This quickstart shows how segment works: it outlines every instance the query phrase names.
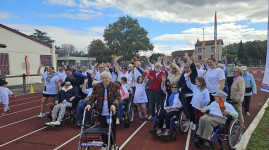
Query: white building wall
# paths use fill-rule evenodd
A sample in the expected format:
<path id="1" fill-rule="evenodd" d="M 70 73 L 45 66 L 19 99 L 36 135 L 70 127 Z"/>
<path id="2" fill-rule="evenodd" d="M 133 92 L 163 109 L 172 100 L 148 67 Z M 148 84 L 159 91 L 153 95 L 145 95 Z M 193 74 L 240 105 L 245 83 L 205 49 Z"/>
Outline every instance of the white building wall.
<path id="1" fill-rule="evenodd" d="M 27 54 L 28 58 L 28 61 L 30 65 L 30 74 L 37 74 L 37 70 L 40 64 L 40 55 L 51 55 L 51 48 L 41 44 L 22 36 L 10 31 L 0 27 L 0 39 L 1 43 L 5 44 L 8 46 L 6 48 L 2 48 L 0 49 L 0 53 L 8 53 L 9 57 L 9 76 L 19 75 L 26 74 L 25 63 L 25 57 Z M 9 82 L 9 85 L 17 85 L 22 84 L 22 78 L 6 78 L 7 82 Z M 28 78 L 28 82 L 29 84 L 36 83 L 41 83 L 41 76 L 37 76 L 39 77 L 30 77 Z"/>

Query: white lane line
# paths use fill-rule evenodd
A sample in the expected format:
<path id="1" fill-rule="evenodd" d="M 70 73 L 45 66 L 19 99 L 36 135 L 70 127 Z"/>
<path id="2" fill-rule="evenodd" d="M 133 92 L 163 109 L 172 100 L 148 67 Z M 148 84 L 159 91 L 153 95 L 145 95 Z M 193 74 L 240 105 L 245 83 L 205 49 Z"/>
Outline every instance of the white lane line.
<path id="1" fill-rule="evenodd" d="M 121 150 L 129 141 L 133 138 L 136 134 L 147 122 L 146 120 L 132 135 L 123 143 L 119 149 Z"/>
<path id="2" fill-rule="evenodd" d="M 193 124 L 192 122 L 191 125 L 190 124 L 189 129 L 186 143 L 185 150 L 189 150 L 189 146 L 191 134 L 191 131 Z"/>
<path id="3" fill-rule="evenodd" d="M 27 104 L 36 102 L 40 101 L 41 103 L 41 100 L 36 100 L 28 102 L 27 102 L 20 104 L 9 106 L 10 108 L 13 107 L 19 106 Z M 0 108 L 0 110 L 2 109 L 4 108 Z"/>
<path id="4" fill-rule="evenodd" d="M 64 143 L 53 150 L 57 150 L 64 146 L 76 138 L 80 136 L 80 134 L 77 135 Z M 96 125 L 95 125 L 90 128 L 92 128 L 96 127 Z M 99 124 L 98 122 L 97 126 Z"/>
<path id="5" fill-rule="evenodd" d="M 36 95 L 38 96 L 33 96 L 20 99 L 16 100 L 10 100 L 10 103 L 20 101 L 31 98 L 36 97 L 40 97 L 41 98 L 43 96 L 41 95 Z M 41 100 L 42 99 L 40 99 L 40 100 Z"/>
<path id="6" fill-rule="evenodd" d="M 1 145 L 0 144 L 0 148 L 6 145 L 18 140 L 25 137 L 35 133 L 44 129 L 48 127 L 44 127 L 42 128 L 41 128 L 37 130 L 34 131 L 22 136 L 10 141 L 5 143 Z"/>
<path id="7" fill-rule="evenodd" d="M 36 106 L 38 107 L 34 107 L 27 109 L 26 109 L 19 111 L 11 113 L 9 113 L 5 115 L 0 116 L 0 118 L 3 117 L 4 117 L 14 114 L 22 112 L 33 109 L 38 108 L 40 108 L 40 106 Z M 46 105 L 51 104 L 53 103 L 49 103 Z"/>
<path id="8" fill-rule="evenodd" d="M 13 125 L 21 122 L 29 120 L 35 118 L 37 118 L 37 115 L 35 115 L 35 116 L 24 119 L 19 121 L 15 122 L 2 126 L 0 126 L 0 129 L 5 127 Z M 45 113 L 46 114 L 49 112 Z"/>

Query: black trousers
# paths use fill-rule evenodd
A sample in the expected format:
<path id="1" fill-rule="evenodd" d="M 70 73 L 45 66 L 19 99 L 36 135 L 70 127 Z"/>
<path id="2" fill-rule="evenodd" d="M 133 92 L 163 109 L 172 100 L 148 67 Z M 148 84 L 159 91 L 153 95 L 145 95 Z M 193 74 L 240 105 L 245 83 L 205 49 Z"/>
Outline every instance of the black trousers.
<path id="1" fill-rule="evenodd" d="M 166 129 L 169 129 L 170 127 L 170 122 L 171 118 L 175 115 L 178 115 L 179 113 L 179 111 L 173 111 L 166 113 L 168 112 L 164 109 L 160 112 L 159 117 L 159 122 L 158 127 L 160 130 L 163 126 L 164 122 L 165 119 Z"/>
<path id="2" fill-rule="evenodd" d="M 161 104 L 161 96 L 159 91 L 151 90 L 149 90 L 149 105 L 151 110 L 151 114 L 154 118 L 155 114 L 155 104 L 158 109 L 159 104 L 160 106 Z"/>
<path id="3" fill-rule="evenodd" d="M 244 106 L 245 112 L 249 112 L 249 108 L 251 99 L 251 95 L 249 96 L 244 96 Z"/>
<path id="4" fill-rule="evenodd" d="M 216 93 L 209 93 L 210 95 L 210 103 L 208 104 L 210 104 L 215 101 L 214 97 L 215 96 L 211 95 Z"/>
<path id="5" fill-rule="evenodd" d="M 187 102 L 188 106 L 188 110 L 190 114 L 190 121 L 195 122 L 195 115 L 193 107 L 191 104 L 192 96 L 188 96 L 190 97 L 186 97 Z"/>
<path id="6" fill-rule="evenodd" d="M 111 136 L 111 141 L 110 139 L 112 145 L 115 144 L 116 144 L 116 116 L 114 115 L 112 115 L 112 126 L 111 124 L 113 139 Z M 109 128 L 109 124 L 107 122 L 106 116 L 100 116 L 100 127 L 103 128 Z M 108 143 L 108 137 L 107 135 L 103 135 L 102 138 L 104 143 Z"/>

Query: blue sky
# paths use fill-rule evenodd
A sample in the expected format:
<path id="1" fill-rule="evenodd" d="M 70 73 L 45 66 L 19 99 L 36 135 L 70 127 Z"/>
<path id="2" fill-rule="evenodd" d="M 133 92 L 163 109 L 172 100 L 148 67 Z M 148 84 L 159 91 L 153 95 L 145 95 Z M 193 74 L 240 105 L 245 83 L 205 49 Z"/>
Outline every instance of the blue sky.
<path id="1" fill-rule="evenodd" d="M 263 0 L 259 1 L 253 0 L 228 0 L 219 2 L 214 0 L 199 1 L 195 0 L 98 0 L 1 0 L 0 19 L 0 23 L 16 29 L 26 34 L 32 34 L 36 28 L 47 33 L 52 39 L 56 40 L 56 45 L 60 45 L 65 43 L 72 44 L 79 50 L 86 51 L 86 48 L 93 39 L 102 38 L 104 28 L 110 24 L 116 21 L 119 17 L 128 15 L 134 18 L 138 19 L 140 25 L 148 31 L 148 36 L 155 47 L 153 53 L 160 52 L 169 55 L 176 50 L 193 49 L 197 39 L 202 40 L 202 28 L 205 28 L 205 40 L 213 40 L 214 11 L 217 11 L 218 21 L 218 38 L 223 39 L 225 44 L 236 42 L 251 40 L 265 40 L 267 32 L 267 1 Z"/>

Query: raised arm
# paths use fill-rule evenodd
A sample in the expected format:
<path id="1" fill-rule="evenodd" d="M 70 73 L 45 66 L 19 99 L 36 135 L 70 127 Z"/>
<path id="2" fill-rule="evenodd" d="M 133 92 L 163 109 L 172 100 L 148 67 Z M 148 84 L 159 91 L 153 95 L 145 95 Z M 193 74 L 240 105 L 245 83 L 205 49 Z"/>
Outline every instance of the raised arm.
<path id="1" fill-rule="evenodd" d="M 40 69 L 45 66 L 42 65 L 44 64 L 41 64 L 38 69 L 37 74 L 40 75 L 41 75 Z"/>
<path id="2" fill-rule="evenodd" d="M 202 56 L 203 62 L 206 68 L 207 64 L 207 60 L 206 51 L 204 47 L 202 47 Z"/>
<path id="3" fill-rule="evenodd" d="M 118 74 L 119 71 L 119 66 L 117 61 L 121 58 L 123 57 L 121 56 L 120 56 L 116 58 L 114 62 L 115 70 Z"/>

